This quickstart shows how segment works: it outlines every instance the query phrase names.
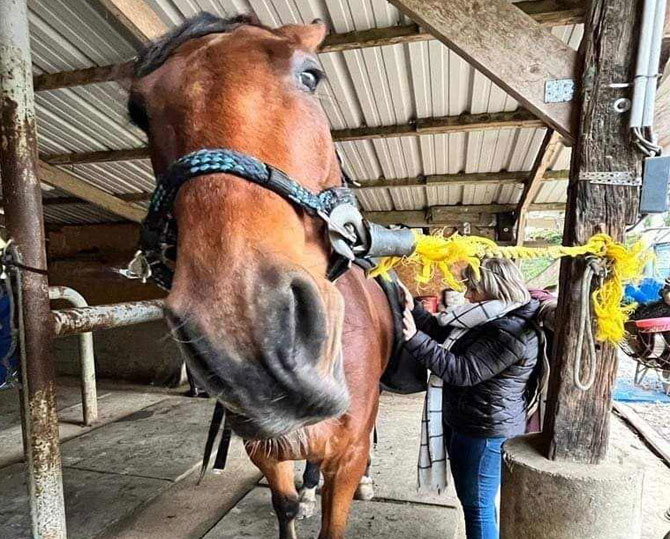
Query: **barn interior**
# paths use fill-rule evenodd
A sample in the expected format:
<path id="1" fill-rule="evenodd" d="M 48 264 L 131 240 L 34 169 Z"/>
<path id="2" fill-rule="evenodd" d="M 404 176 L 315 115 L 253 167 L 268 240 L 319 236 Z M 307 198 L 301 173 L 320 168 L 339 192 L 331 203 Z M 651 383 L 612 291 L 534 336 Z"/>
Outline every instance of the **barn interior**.
<path id="1" fill-rule="evenodd" d="M 560 242 L 565 216 L 572 143 L 469 61 L 385 0 L 27 0 L 41 204 L 22 211 L 42 210 L 51 307 L 57 328 L 53 346 L 57 415 L 68 538 L 197 538 L 270 537 L 276 532 L 266 484 L 245 454 L 241 440 L 235 437 L 226 469 L 197 482 L 213 401 L 191 395 L 181 353 L 162 318 L 163 291 L 152 284 L 126 278 L 124 271 L 137 250 L 140 226 L 156 184 L 144 133 L 130 122 L 127 111 L 128 65 L 142 46 L 204 10 L 225 18 L 249 12 L 269 27 L 323 20 L 331 30 L 318 57 L 327 76 L 318 93 L 344 168 L 352 181 L 363 216 L 379 224 L 488 237 L 503 245 L 544 246 Z M 417 425 L 423 403 L 421 397 L 384 394 L 378 423 L 379 439 L 373 458 L 376 500 L 355 502 L 350 527 L 351 537 L 403 537 L 419 529 L 421 538 L 465 537 L 454 490 L 441 497 L 425 497 L 415 492 Z M 18 387 L 0 391 L 0 535 L 6 539 L 29 538 L 37 525 L 28 509 L 38 494 L 29 490 Z M 670 529 L 670 458 L 619 416 L 612 419 L 608 462 L 634 463 L 646 469 L 642 510 L 642 538 L 657 539 Z M 583 41 L 586 1 L 526 0 L 513 3 L 516 9 L 551 34 L 558 45 L 575 52 Z M 415 295 L 438 296 L 443 286 L 439 279 L 418 288 L 409 267 L 399 273 Z M 534 272 L 531 279 L 539 289 L 558 285 L 557 263 Z M 319 515 L 299 523 L 300 535 L 316 536 Z M 0 201 L 2 227 L 6 208 Z"/>

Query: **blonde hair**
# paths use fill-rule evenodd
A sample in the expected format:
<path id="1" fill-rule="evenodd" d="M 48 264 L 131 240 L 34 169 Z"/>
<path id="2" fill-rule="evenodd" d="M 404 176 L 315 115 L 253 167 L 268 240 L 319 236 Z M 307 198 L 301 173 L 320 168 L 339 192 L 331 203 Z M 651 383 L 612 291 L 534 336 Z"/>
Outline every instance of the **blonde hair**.
<path id="1" fill-rule="evenodd" d="M 469 265 L 463 272 L 467 287 L 491 298 L 509 303 L 528 303 L 531 298 L 519 269 L 511 260 L 499 258 L 488 258 L 481 261 L 479 277 Z"/>

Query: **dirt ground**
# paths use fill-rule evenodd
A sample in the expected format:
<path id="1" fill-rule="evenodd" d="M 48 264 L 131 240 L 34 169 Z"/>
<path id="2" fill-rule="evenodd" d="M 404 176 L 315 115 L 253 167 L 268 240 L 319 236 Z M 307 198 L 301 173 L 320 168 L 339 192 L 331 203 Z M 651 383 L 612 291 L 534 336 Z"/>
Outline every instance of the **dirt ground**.
<path id="1" fill-rule="evenodd" d="M 654 402 L 647 402 L 641 403 L 627 402 L 628 405 L 662 436 L 670 443 L 670 403 L 658 401 Z M 641 385 L 645 389 L 654 395 L 658 395 L 661 398 L 665 389 L 656 372 L 648 372 Z M 632 381 L 634 376 L 636 363 L 630 358 L 621 353 L 619 356 L 619 367 L 618 378 Z"/>

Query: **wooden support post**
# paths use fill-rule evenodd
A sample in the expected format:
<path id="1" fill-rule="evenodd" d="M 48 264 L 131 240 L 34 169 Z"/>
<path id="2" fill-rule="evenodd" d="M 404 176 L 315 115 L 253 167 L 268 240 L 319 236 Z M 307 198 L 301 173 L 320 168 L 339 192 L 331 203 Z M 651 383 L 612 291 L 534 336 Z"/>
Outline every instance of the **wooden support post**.
<path id="1" fill-rule="evenodd" d="M 539 151 L 531 173 L 526 183 L 516 210 L 516 245 L 520 246 L 524 244 L 528 210 L 538 194 L 548 168 L 551 164 L 559 151 L 561 146 L 560 142 L 561 138 L 554 130 L 548 129 Z"/>
<path id="2" fill-rule="evenodd" d="M 564 236 L 564 245 L 584 244 L 593 233 L 606 232 L 619 242 L 624 239 L 626 224 L 636 220 L 638 204 L 637 187 L 600 185 L 579 179 L 586 173 L 599 172 L 628 172 L 637 176 L 641 169 L 641 158 L 633 149 L 628 128 L 628 114 L 617 114 L 613 108 L 614 100 L 628 96 L 628 89 L 612 88 L 613 84 L 630 82 L 633 78 L 642 0 L 592 0 L 587 19 L 583 45 L 582 95 L 580 129 L 573 153 Z M 581 350 L 577 348 L 580 304 L 584 300 L 580 288 L 586 260 L 581 259 L 562 259 L 555 356 L 549 391 L 545 428 L 548 444 L 547 451 L 549 459 L 596 463 L 601 462 L 606 455 L 608 443 L 612 388 L 617 370 L 616 348 L 608 345 L 597 345 L 595 382 L 590 390 L 582 391 L 574 385 L 575 357 L 583 357 L 582 380 L 588 376 L 587 344 L 585 339 Z"/>

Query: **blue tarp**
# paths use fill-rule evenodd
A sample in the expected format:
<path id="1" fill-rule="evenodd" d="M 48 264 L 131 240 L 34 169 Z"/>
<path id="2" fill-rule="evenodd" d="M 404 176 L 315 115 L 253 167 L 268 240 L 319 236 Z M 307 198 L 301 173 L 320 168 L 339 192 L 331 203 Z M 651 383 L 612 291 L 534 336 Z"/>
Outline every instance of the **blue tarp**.
<path id="1" fill-rule="evenodd" d="M 641 280 L 638 286 L 630 284 L 625 287 L 625 301 L 630 302 L 635 302 L 641 304 L 651 303 L 660 300 L 660 291 L 664 284 L 664 282 L 660 280 L 652 278 L 646 278 Z"/>
<path id="2" fill-rule="evenodd" d="M 613 400 L 623 402 L 655 402 L 670 403 L 670 397 L 663 392 L 660 381 L 654 385 L 658 386 L 654 388 L 635 386 L 632 380 L 619 378 L 617 379 L 613 393 Z M 651 377 L 655 375 L 650 372 L 647 375 Z M 650 385 L 645 382 L 646 386 Z"/>

